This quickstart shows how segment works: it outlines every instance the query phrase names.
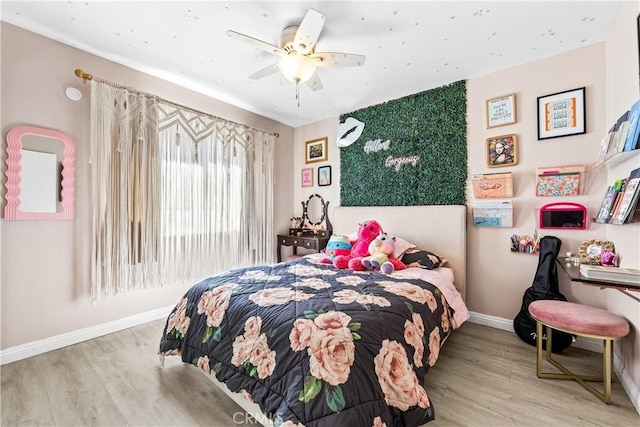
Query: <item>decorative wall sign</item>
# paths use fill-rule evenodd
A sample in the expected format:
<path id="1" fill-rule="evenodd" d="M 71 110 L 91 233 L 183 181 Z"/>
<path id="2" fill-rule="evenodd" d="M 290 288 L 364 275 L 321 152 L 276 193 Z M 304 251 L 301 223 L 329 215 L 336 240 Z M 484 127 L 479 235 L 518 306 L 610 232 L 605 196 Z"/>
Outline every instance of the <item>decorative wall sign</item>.
<path id="1" fill-rule="evenodd" d="M 362 122 L 352 117 L 348 117 L 344 122 L 339 124 L 338 128 L 337 137 L 337 147 L 346 147 L 352 144 L 359 139 L 362 134 L 364 130 L 365 124 Z"/>
<path id="2" fill-rule="evenodd" d="M 537 98 L 538 106 L 538 140 L 567 136 L 586 133 L 586 116 L 585 93 L 585 87 L 557 93 L 549 95 L 543 96 Z"/>
<path id="3" fill-rule="evenodd" d="M 385 166 L 387 167 L 394 168 L 398 173 L 403 165 L 410 165 L 416 167 L 419 161 L 420 157 L 416 155 L 411 156 L 403 157 L 397 157 L 389 156 L 385 161 Z"/>
<path id="4" fill-rule="evenodd" d="M 391 142 L 387 139 L 384 143 L 381 139 L 372 140 L 368 141 L 364 144 L 364 153 L 374 153 L 383 150 L 387 150 L 390 148 Z"/>
<path id="5" fill-rule="evenodd" d="M 486 106 L 487 128 L 490 128 L 507 125 L 516 123 L 516 113 L 515 94 L 511 94 L 495 98 L 486 101 Z"/>
<path id="6" fill-rule="evenodd" d="M 308 141 L 305 142 L 305 163 L 312 163 L 317 162 L 324 161 L 328 160 L 328 138 L 326 137 Z"/>

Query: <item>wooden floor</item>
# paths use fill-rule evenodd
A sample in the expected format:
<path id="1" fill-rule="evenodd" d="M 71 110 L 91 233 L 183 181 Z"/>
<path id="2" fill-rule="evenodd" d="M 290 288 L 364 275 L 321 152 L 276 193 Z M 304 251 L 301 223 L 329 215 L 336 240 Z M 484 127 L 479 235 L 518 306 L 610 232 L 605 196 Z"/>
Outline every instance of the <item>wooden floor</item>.
<path id="1" fill-rule="evenodd" d="M 167 358 L 164 368 L 160 368 L 156 352 L 164 320 L 151 323 L 13 363 L 1 366 L 1 426 L 35 425 L 57 426 L 255 426 L 235 403 L 221 392 L 195 367 L 184 364 L 176 357 Z M 437 364 L 427 375 L 426 388 L 435 409 L 436 420 L 428 426 L 640 426 L 640 418 L 618 381 L 613 384 L 613 404 L 606 405 L 573 381 L 539 380 L 535 374 L 535 348 L 523 343 L 512 333 L 466 322 L 445 344 Z M 570 347 L 559 360 L 587 373 L 598 374 L 602 355 Z"/>

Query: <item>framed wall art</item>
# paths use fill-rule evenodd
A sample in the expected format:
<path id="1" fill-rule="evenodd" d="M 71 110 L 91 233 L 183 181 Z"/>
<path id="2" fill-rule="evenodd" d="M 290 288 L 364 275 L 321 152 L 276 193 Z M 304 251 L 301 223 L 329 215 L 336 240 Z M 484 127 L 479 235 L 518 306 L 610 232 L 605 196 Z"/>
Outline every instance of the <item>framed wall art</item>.
<path id="1" fill-rule="evenodd" d="M 301 183 L 302 187 L 312 187 L 313 185 L 313 168 L 306 168 L 301 170 Z"/>
<path id="2" fill-rule="evenodd" d="M 324 166 L 318 168 L 318 185 L 321 186 L 327 186 L 331 185 L 331 166 Z"/>
<path id="3" fill-rule="evenodd" d="M 585 87 L 543 96 L 537 98 L 538 134 L 538 140 L 582 134 L 586 134 L 586 118 Z"/>
<path id="4" fill-rule="evenodd" d="M 486 101 L 486 106 L 487 128 L 490 128 L 507 125 L 516 123 L 516 106 L 515 101 L 516 95 L 514 94 L 505 95 L 500 97 L 490 99 Z"/>
<path id="5" fill-rule="evenodd" d="M 316 139 L 305 142 L 305 163 L 312 163 L 317 162 L 324 161 L 328 160 L 328 137 L 324 137 L 322 138 Z"/>
<path id="6" fill-rule="evenodd" d="M 485 146 L 487 166 L 493 168 L 498 167 L 512 166 L 518 164 L 518 147 L 517 136 L 514 134 L 507 134 L 486 139 Z"/>

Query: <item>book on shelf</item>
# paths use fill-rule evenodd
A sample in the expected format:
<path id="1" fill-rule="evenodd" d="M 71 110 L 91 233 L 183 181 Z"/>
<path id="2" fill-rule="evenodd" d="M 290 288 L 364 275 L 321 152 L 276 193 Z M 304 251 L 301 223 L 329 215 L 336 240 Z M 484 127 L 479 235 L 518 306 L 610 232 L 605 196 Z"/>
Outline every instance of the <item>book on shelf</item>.
<path id="1" fill-rule="evenodd" d="M 629 130 L 630 122 L 627 120 L 622 123 L 618 130 L 619 136 L 618 146 L 615 149 L 615 153 L 613 154 L 618 153 L 624 151 L 624 147 L 625 145 Z"/>
<path id="2" fill-rule="evenodd" d="M 580 273 L 584 276 L 591 279 L 613 280 L 616 281 L 629 283 L 640 284 L 640 269 L 615 267 L 611 266 L 606 266 L 582 264 L 580 267 Z"/>
<path id="3" fill-rule="evenodd" d="M 628 181 L 623 195 L 620 201 L 619 208 L 614 217 L 612 218 L 611 223 L 616 224 L 622 224 L 626 223 L 628 218 L 631 213 L 635 212 L 636 206 L 638 202 L 638 198 L 640 195 L 640 178 L 635 178 Z"/>
<path id="4" fill-rule="evenodd" d="M 638 207 L 640 196 L 640 168 L 631 171 L 629 177 L 623 180 L 623 187 L 619 192 L 618 201 L 610 221 L 610 223 L 620 225 L 634 221 L 636 210 Z"/>
<path id="5" fill-rule="evenodd" d="M 613 133 L 612 132 L 608 132 L 602 139 L 600 145 L 600 147 L 598 157 L 598 161 L 601 161 L 605 159 L 609 150 L 609 146 L 613 137 Z"/>
<path id="6" fill-rule="evenodd" d="M 619 189 L 619 185 L 617 188 L 615 184 L 608 188 L 606 192 L 595 220 L 596 223 L 608 223 L 612 216 L 613 212 L 614 203 L 617 197 Z"/>
<path id="7" fill-rule="evenodd" d="M 613 156 L 624 149 L 624 146 L 626 141 L 626 137 L 628 130 L 628 110 L 622 115 L 620 116 L 613 127 L 609 132 L 612 136 L 607 149 L 606 158 L 612 157 Z M 621 139 L 624 142 L 620 143 Z"/>
<path id="8" fill-rule="evenodd" d="M 612 132 L 611 137 L 605 157 L 608 158 L 616 154 L 617 154 L 618 150 L 619 142 L 621 136 L 619 131 L 617 130 Z"/>
<path id="9" fill-rule="evenodd" d="M 624 151 L 630 151 L 638 148 L 638 140 L 640 136 L 640 98 L 632 106 L 629 111 L 628 115 L 628 119 L 630 123 L 629 128 L 625 142 Z"/>

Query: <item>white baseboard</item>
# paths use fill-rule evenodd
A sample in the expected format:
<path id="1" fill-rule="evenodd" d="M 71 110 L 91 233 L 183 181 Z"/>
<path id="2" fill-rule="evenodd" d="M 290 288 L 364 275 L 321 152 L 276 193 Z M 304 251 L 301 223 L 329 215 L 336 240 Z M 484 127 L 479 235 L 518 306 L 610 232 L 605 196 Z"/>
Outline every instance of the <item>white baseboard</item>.
<path id="1" fill-rule="evenodd" d="M 638 389 L 638 385 L 633 382 L 628 374 L 623 361 L 614 353 L 614 370 L 620 382 L 639 415 L 640 413 L 640 390 Z"/>
<path id="2" fill-rule="evenodd" d="M 624 366 L 624 362 L 614 353 L 614 370 L 624 389 L 638 413 L 640 414 L 640 393 L 637 385 L 632 380 Z M 474 312 L 470 312 L 470 316 L 469 321 L 473 323 L 479 324 L 515 333 L 513 326 L 513 320 L 488 315 Z M 590 339 L 582 337 L 579 337 L 572 345 L 579 348 L 600 353 L 603 351 L 601 340 Z"/>
<path id="3" fill-rule="evenodd" d="M 513 326 L 513 319 L 506 319 L 474 312 L 470 312 L 470 322 L 479 324 L 515 333 Z M 572 346 L 583 349 L 599 353 L 603 352 L 602 342 L 599 340 L 591 339 L 583 337 L 578 337 Z"/>
<path id="4" fill-rule="evenodd" d="M 8 348 L 0 351 L 0 365 L 2 365 L 61 348 L 122 330 L 167 317 L 175 306 L 170 306 L 142 313 L 106 323 L 70 332 L 44 339 Z"/>

